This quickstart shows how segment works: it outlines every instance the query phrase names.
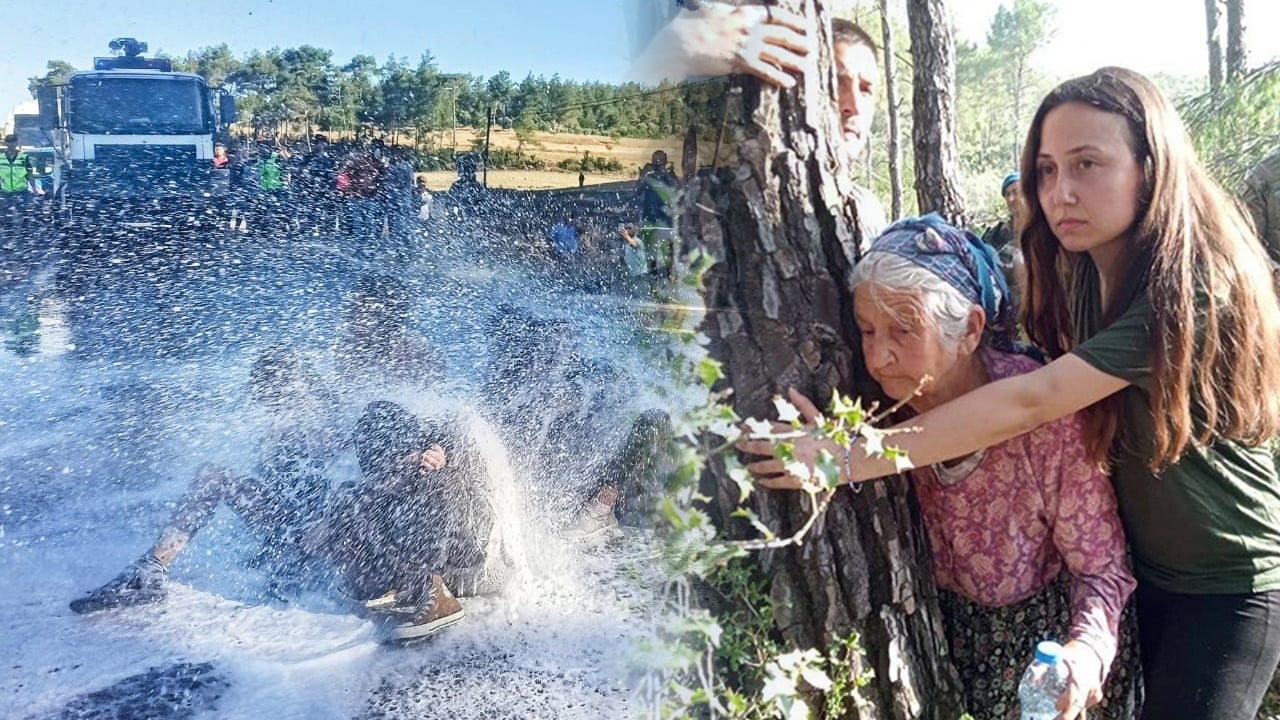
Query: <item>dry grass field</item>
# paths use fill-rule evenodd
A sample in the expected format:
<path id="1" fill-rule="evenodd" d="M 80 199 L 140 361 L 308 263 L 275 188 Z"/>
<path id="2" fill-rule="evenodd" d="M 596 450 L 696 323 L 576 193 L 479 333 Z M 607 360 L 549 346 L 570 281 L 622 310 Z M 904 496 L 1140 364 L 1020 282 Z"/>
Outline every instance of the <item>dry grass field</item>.
<path id="1" fill-rule="evenodd" d="M 577 186 L 578 181 L 577 172 L 517 170 L 490 170 L 488 174 L 488 187 L 524 190 L 535 190 L 573 187 Z M 425 178 L 427 187 L 432 191 L 446 191 L 456 179 L 456 174 L 452 171 L 436 171 L 416 174 L 421 178 Z M 588 173 L 585 180 L 588 185 L 634 180 L 637 173 L 609 174 L 594 174 Z"/>
<path id="2" fill-rule="evenodd" d="M 617 173 L 587 173 L 587 185 L 635 179 L 640 168 L 648 162 L 654 150 L 663 149 L 673 161 L 678 159 L 683 138 L 648 139 L 626 138 L 615 139 L 598 135 L 537 132 L 535 142 L 526 144 L 522 151 L 553 166 L 565 160 L 579 160 L 586 151 L 593 157 L 613 158 L 623 165 L 624 171 Z M 517 189 L 539 189 L 573 187 L 578 183 L 577 171 L 490 170 L 488 179 L 491 187 Z M 421 142 L 425 147 L 470 149 L 475 141 L 483 138 L 484 129 L 460 127 L 453 131 L 433 132 Z M 515 150 L 519 144 L 514 131 L 493 128 L 490 139 L 490 148 Z M 430 190 L 446 190 L 456 177 L 451 171 L 418 173 L 426 179 Z M 396 144 L 407 145 L 414 143 L 411 134 L 401 133 L 395 137 Z M 349 139 L 351 133 L 332 132 L 328 135 L 334 139 Z"/>

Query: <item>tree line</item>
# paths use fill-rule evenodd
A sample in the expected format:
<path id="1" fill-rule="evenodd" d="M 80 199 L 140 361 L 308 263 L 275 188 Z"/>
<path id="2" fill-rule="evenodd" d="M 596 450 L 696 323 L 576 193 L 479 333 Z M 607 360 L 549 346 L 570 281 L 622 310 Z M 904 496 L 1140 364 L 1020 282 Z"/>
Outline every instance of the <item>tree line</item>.
<path id="1" fill-rule="evenodd" d="M 658 138 L 684 134 L 691 118 L 715 99 L 703 85 L 644 87 L 635 83 L 605 83 L 529 74 L 517 81 L 507 70 L 488 77 L 443 71 L 428 50 L 414 63 L 403 57 L 390 57 L 380 63 L 371 55 L 359 54 L 344 63 L 335 59 L 332 51 L 311 45 L 251 51 L 237 57 L 225 43 L 172 57 L 175 70 L 196 73 L 235 96 L 242 121 L 257 129 L 272 128 L 341 132 L 369 128 L 392 136 L 411 132 L 420 144 L 441 143 L 445 131 L 458 127 L 485 127 L 491 114 L 494 126 L 530 133 L 537 131 L 585 133 L 624 137 Z M 41 84 L 59 82 L 75 69 L 65 61 L 51 60 L 44 75 L 29 79 L 32 92 Z"/>

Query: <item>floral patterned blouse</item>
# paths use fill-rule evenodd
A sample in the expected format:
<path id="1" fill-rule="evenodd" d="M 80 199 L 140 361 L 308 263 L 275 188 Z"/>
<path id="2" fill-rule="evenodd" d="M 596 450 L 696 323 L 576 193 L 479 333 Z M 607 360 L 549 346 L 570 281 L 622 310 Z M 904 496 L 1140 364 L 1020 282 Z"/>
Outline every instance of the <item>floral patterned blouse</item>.
<path id="1" fill-rule="evenodd" d="M 1078 413 L 1041 426 L 1032 431 L 989 448 L 952 467 L 933 466 L 912 471 L 931 547 L 937 585 L 987 606 L 1005 606 L 1024 601 L 1050 586 L 1065 568 L 1069 574 L 1072 618 L 1068 639 L 1084 642 L 1098 653 L 1106 672 L 1115 656 L 1118 620 L 1135 583 L 1126 555 L 1125 541 L 1109 476 L 1095 467 L 1086 451 L 1084 417 Z M 981 355 L 992 381 L 1034 371 L 1040 365 L 1029 357 L 987 349 Z"/>

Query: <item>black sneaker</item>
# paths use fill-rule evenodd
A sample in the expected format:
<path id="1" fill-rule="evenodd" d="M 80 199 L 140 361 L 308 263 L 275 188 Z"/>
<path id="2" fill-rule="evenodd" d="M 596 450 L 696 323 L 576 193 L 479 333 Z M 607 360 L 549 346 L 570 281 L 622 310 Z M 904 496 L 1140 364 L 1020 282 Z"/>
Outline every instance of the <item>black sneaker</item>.
<path id="1" fill-rule="evenodd" d="M 167 568 L 152 555 L 147 555 L 134 562 L 112 581 L 93 591 L 86 597 L 70 602 L 70 609 L 79 614 L 87 614 L 103 610 L 157 603 L 167 596 Z"/>

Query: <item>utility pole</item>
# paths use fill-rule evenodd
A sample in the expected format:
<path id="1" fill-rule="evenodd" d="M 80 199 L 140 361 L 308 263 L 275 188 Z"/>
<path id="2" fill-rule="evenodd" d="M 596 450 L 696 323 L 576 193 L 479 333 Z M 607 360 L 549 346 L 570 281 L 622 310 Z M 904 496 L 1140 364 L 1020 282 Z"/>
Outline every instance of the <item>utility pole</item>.
<path id="1" fill-rule="evenodd" d="M 489 160 L 489 153 L 490 135 L 493 118 L 493 106 L 489 105 L 487 112 L 487 117 L 483 159 L 484 163 L 483 176 L 483 185 L 487 190 L 487 175 Z"/>

